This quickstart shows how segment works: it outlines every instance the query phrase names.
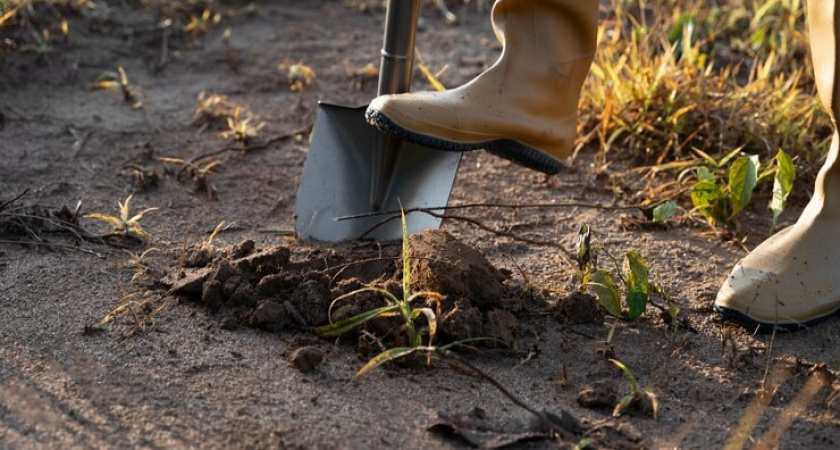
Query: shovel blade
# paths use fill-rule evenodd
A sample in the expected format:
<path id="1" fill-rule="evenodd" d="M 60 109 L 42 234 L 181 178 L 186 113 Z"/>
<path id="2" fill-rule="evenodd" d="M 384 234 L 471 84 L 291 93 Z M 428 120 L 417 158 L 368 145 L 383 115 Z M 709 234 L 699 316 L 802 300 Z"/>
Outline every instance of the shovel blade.
<path id="1" fill-rule="evenodd" d="M 372 181 L 372 166 L 385 135 L 366 123 L 364 118 L 365 106 L 352 108 L 324 103 L 320 103 L 310 145 L 296 199 L 295 228 L 299 238 L 335 242 L 363 237 L 381 240 L 401 239 L 402 235 L 400 219 L 382 224 L 385 215 L 338 221 L 335 218 L 375 212 L 371 210 L 371 192 L 374 182 L 379 189 L 379 183 Z M 454 182 L 460 160 L 460 153 L 444 152 L 409 143 L 402 143 L 397 155 L 391 183 L 381 188 L 385 190 L 381 211 L 399 211 L 401 202 L 403 209 L 440 207 L 446 205 Z M 408 233 L 413 233 L 426 229 L 436 229 L 442 220 L 419 211 L 406 216 Z"/>

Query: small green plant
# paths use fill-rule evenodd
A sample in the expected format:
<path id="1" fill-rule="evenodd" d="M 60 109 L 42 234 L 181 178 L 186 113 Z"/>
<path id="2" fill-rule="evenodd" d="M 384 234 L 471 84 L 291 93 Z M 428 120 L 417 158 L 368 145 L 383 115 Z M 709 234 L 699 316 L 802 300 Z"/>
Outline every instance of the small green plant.
<path id="1" fill-rule="evenodd" d="M 591 288 L 600 303 L 610 315 L 635 320 L 643 315 L 649 303 L 667 314 L 672 323 L 680 310 L 670 300 L 659 283 L 652 279 L 648 263 L 637 250 L 626 251 L 618 258 L 608 251 L 603 244 L 595 238 L 598 247 L 593 247 L 592 242 L 594 235 L 590 227 L 585 224 L 580 227 L 578 235 L 577 253 L 581 282 L 580 290 L 584 292 Z M 597 267 L 597 253 L 603 253 L 613 264 L 616 269 L 612 271 Z M 652 294 L 657 294 L 668 304 L 664 306 L 653 301 Z"/>
<path id="2" fill-rule="evenodd" d="M 641 388 L 634 375 L 628 367 L 623 363 L 614 359 L 610 359 L 611 362 L 621 369 L 628 380 L 630 387 L 630 392 L 622 397 L 614 409 L 613 414 L 614 418 L 620 416 L 624 411 L 633 406 L 639 406 L 643 411 L 651 413 L 655 420 L 658 419 L 658 413 L 659 405 L 657 397 L 650 388 Z"/>
<path id="3" fill-rule="evenodd" d="M 316 334 L 323 337 L 338 337 L 358 327 L 375 318 L 391 316 L 398 316 L 403 319 L 408 345 L 404 347 L 399 347 L 386 350 L 374 357 L 356 373 L 357 377 L 387 362 L 418 352 L 427 352 L 430 356 L 438 350 L 433 344 L 437 326 L 437 316 L 434 310 L 427 306 L 413 306 L 418 300 L 425 299 L 439 306 L 442 295 L 436 292 L 426 291 L 412 293 L 411 288 L 410 248 L 404 212 L 401 212 L 403 237 L 402 246 L 403 277 L 402 284 L 402 298 L 398 298 L 387 290 L 376 287 L 366 287 L 343 295 L 335 299 L 330 306 L 330 312 L 335 304 L 343 300 L 348 299 L 365 292 L 373 292 L 381 295 L 386 301 L 386 306 L 370 310 L 349 318 L 315 329 Z M 414 322 L 424 315 L 428 323 L 429 334 L 427 344 L 423 346 L 423 337 Z"/>
<path id="4" fill-rule="evenodd" d="M 100 213 L 93 213 L 85 215 L 84 217 L 102 221 L 112 225 L 113 229 L 107 235 L 120 235 L 129 236 L 142 239 L 149 235 L 140 224 L 140 219 L 148 212 L 156 210 L 159 208 L 148 208 L 132 216 L 130 214 L 130 202 L 133 195 L 129 195 L 125 202 L 118 202 L 119 217 Z"/>
<path id="5" fill-rule="evenodd" d="M 695 209 L 703 215 L 711 225 L 731 224 L 735 217 L 748 205 L 757 186 L 762 182 L 770 179 L 774 179 L 773 195 L 769 206 L 773 213 L 773 229 L 779 216 L 784 210 L 796 176 L 794 166 L 791 159 L 783 150 L 779 150 L 771 165 L 761 173 L 761 165 L 757 155 L 741 156 L 734 160 L 729 167 L 725 180 L 715 174 L 706 166 L 701 166 L 696 169 L 697 181 L 691 189 L 691 198 Z M 734 154 L 728 155 L 719 162 L 704 154 L 709 161 L 711 167 L 720 168 L 732 158 Z"/>

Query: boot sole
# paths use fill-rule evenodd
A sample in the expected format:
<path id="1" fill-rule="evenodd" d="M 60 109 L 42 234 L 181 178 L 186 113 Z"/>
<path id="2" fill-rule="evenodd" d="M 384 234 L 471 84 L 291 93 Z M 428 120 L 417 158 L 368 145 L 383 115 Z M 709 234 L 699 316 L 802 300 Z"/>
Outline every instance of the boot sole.
<path id="1" fill-rule="evenodd" d="M 395 136 L 402 140 L 443 151 L 463 152 L 483 149 L 497 156 L 508 160 L 525 167 L 550 175 L 554 175 L 560 172 L 564 167 L 562 163 L 540 151 L 510 139 L 500 139 L 474 143 L 459 143 L 410 131 L 399 126 L 381 112 L 373 109 L 367 109 L 365 116 L 368 123 L 387 133 Z"/>
<path id="2" fill-rule="evenodd" d="M 795 331 L 805 329 L 819 324 L 840 313 L 840 309 L 834 311 L 828 314 L 808 321 L 804 323 L 767 323 L 758 321 L 739 311 L 715 304 L 714 311 L 721 315 L 724 320 L 737 323 L 752 331 L 754 330 L 763 333 L 768 333 L 773 331 L 774 329 L 784 331 Z"/>

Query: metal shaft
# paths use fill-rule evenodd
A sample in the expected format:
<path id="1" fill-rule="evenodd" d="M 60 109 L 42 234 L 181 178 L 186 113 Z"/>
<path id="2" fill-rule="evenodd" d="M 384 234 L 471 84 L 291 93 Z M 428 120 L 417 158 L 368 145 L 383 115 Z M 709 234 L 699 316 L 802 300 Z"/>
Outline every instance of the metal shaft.
<path id="1" fill-rule="evenodd" d="M 386 13 L 384 39 L 381 55 L 378 95 L 395 94 L 409 92 L 411 83 L 413 67 L 413 60 L 420 6 L 420 0 L 389 0 Z M 378 141 L 372 162 L 370 206 L 373 211 L 379 211 L 387 200 L 392 185 L 400 147 L 400 141 L 392 136 L 382 135 Z"/>

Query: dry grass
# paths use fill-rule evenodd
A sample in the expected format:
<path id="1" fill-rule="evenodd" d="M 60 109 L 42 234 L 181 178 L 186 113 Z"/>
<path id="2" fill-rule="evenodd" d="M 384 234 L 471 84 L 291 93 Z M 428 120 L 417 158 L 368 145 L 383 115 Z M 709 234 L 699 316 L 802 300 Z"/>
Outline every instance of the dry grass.
<path id="1" fill-rule="evenodd" d="M 581 145 L 597 141 L 606 155 L 614 151 L 630 152 L 651 165 L 679 158 L 692 157 L 694 148 L 715 156 L 725 154 L 740 148 L 746 153 L 772 157 L 780 148 L 800 158 L 800 163 L 813 164 L 821 159 L 827 146 L 831 122 L 815 97 L 814 82 L 808 52 L 804 5 L 801 0 L 738 1 L 672 0 L 611 0 L 612 7 L 599 29 L 600 45 L 581 99 Z"/>

